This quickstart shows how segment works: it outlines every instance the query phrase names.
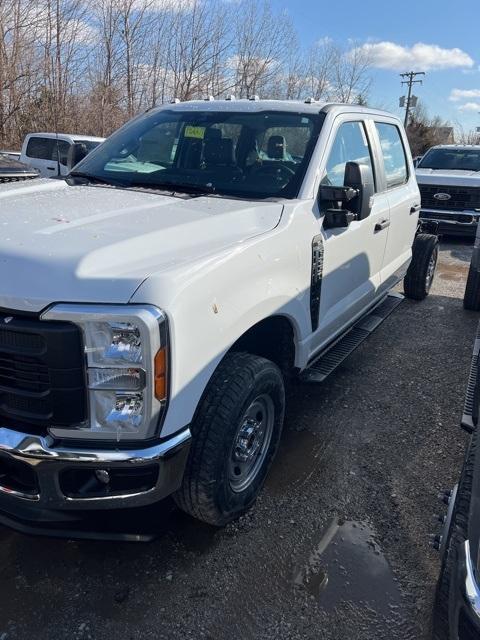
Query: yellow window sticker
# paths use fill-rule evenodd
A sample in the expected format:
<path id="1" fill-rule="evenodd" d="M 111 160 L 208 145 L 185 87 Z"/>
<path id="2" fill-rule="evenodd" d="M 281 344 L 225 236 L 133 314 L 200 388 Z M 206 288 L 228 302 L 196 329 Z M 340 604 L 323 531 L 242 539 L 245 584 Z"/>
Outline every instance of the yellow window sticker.
<path id="1" fill-rule="evenodd" d="M 184 133 L 184 137 L 192 138 L 203 139 L 205 134 L 205 127 L 197 126 L 186 126 L 185 129 Z"/>

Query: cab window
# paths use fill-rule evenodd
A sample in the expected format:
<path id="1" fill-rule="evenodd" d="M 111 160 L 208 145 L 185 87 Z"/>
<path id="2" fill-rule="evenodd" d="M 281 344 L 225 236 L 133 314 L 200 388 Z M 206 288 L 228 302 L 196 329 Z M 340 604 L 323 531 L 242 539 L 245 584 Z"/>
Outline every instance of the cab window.
<path id="1" fill-rule="evenodd" d="M 379 136 L 382 150 L 387 186 L 388 190 L 406 183 L 408 179 L 408 171 L 405 150 L 399 129 L 396 125 L 385 123 L 375 123 L 376 128 Z"/>
<path id="2" fill-rule="evenodd" d="M 340 186 L 344 186 L 344 179 L 346 164 L 352 162 L 367 165 L 373 173 L 372 155 L 363 122 L 347 122 L 340 125 L 328 158 L 324 175 L 322 179 L 322 185 Z"/>
<path id="3" fill-rule="evenodd" d="M 27 146 L 26 153 L 27 157 L 38 159 L 51 160 L 54 149 L 54 139 L 48 138 L 37 137 L 33 137 L 29 139 Z"/>

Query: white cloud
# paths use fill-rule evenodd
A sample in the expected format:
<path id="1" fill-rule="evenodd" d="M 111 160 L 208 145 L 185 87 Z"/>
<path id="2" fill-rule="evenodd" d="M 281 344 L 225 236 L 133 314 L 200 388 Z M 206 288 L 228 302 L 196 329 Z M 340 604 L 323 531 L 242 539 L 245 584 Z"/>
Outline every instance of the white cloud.
<path id="1" fill-rule="evenodd" d="M 465 90 L 457 89 L 453 89 L 450 95 L 449 100 L 454 102 L 458 102 L 465 99 L 480 99 L 480 89 L 471 89 Z"/>
<path id="2" fill-rule="evenodd" d="M 405 71 L 412 69 L 422 71 L 436 70 L 461 67 L 470 68 L 474 66 L 474 60 L 465 52 L 458 48 L 446 49 L 434 44 L 417 43 L 410 47 L 403 46 L 392 42 L 385 41 L 376 43 L 366 43 L 358 48 L 368 56 L 373 66 L 378 68 Z"/>
<path id="3" fill-rule="evenodd" d="M 164 11 L 179 12 L 188 11 L 196 5 L 197 0 L 134 0 L 133 7 L 139 10 L 156 11 Z"/>
<path id="4" fill-rule="evenodd" d="M 468 102 L 458 107 L 459 110 L 464 112 L 473 111 L 480 112 L 480 102 Z"/>

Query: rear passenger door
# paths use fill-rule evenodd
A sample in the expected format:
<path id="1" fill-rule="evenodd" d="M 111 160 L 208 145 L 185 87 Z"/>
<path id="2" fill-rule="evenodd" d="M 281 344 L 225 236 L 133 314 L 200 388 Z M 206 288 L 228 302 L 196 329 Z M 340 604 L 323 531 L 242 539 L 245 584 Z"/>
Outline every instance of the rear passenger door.
<path id="1" fill-rule="evenodd" d="M 381 281 L 381 272 L 386 247 L 389 218 L 389 204 L 386 195 L 379 192 L 376 186 L 376 192 L 373 197 L 371 214 L 363 220 L 354 220 L 347 228 L 322 229 L 324 251 L 319 320 L 319 330 L 316 335 L 314 348 L 318 349 L 333 336 L 338 333 L 375 300 L 379 293 Z M 371 168 L 377 186 L 377 181 L 374 154 L 369 134 L 370 124 L 360 119 L 341 115 L 336 121 L 328 146 L 325 165 L 321 169 L 321 184 L 343 186 L 346 163 L 351 161 L 367 165 Z"/>
<path id="2" fill-rule="evenodd" d="M 396 123 L 376 120 L 373 124 L 373 133 L 377 138 L 377 143 L 379 148 L 380 170 L 379 182 L 382 181 L 382 191 L 387 196 L 390 212 L 390 225 L 388 229 L 386 250 L 382 268 L 382 290 L 386 291 L 396 284 L 405 275 L 411 256 L 411 249 L 418 222 L 418 211 L 420 203 L 420 196 L 409 153 L 407 153 L 408 146 L 403 134 Z"/>

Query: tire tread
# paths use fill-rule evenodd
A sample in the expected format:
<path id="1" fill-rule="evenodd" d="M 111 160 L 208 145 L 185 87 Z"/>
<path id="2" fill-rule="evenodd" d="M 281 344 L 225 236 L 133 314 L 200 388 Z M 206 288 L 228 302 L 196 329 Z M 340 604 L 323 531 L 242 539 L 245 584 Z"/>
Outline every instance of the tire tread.
<path id="1" fill-rule="evenodd" d="M 261 357 L 239 352 L 228 353 L 216 370 L 192 422 L 192 442 L 181 488 L 173 496 L 179 508 L 196 518 L 208 523 L 220 526 L 231 520 L 221 514 L 216 503 L 212 483 L 212 467 L 218 455 L 225 447 L 225 424 L 229 422 L 231 414 L 235 409 L 244 389 L 252 385 L 258 373 L 269 366 L 281 381 L 281 372 L 275 364 Z M 251 505 L 245 503 L 245 510 Z"/>
<path id="2" fill-rule="evenodd" d="M 412 259 L 404 279 L 404 292 L 406 296 L 411 299 L 420 301 L 426 298 L 428 294 L 426 287 L 426 274 L 431 255 L 438 246 L 438 238 L 434 235 L 421 233 L 417 235 L 414 241 L 412 249 Z"/>

